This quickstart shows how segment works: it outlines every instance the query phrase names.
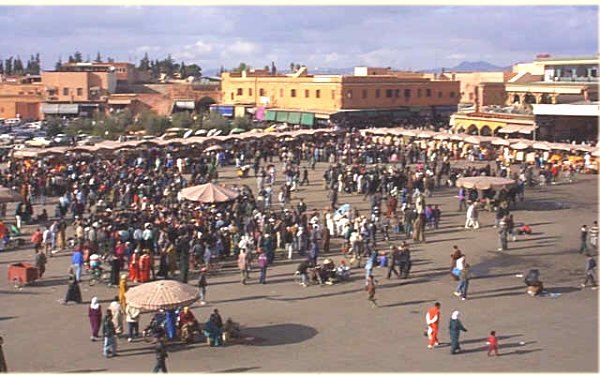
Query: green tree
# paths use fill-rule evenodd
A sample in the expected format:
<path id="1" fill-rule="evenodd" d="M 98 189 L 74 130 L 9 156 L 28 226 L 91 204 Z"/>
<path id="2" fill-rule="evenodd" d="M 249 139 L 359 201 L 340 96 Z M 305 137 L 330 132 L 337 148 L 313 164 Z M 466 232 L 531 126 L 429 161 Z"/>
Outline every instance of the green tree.
<path id="1" fill-rule="evenodd" d="M 294 70 L 295 65 L 292 61 L 289 66 L 290 66 L 290 71 L 293 72 Z"/>
<path id="2" fill-rule="evenodd" d="M 0 59 L 0 74 L 4 74 L 4 61 Z"/>
<path id="3" fill-rule="evenodd" d="M 159 116 L 150 111 L 145 110 L 141 113 L 138 121 L 146 132 L 150 135 L 160 135 L 164 133 L 167 128 L 169 128 L 169 122 L 167 118 L 162 116 Z"/>
<path id="4" fill-rule="evenodd" d="M 251 68 L 250 66 L 243 62 L 242 62 L 235 68 L 231 70 L 234 72 L 239 73 L 245 70 L 247 70 Z"/>
<path id="5" fill-rule="evenodd" d="M 194 125 L 194 121 L 190 113 L 186 111 L 182 111 L 184 112 L 180 112 L 174 113 L 171 117 L 171 124 L 173 127 L 182 128 L 190 128 Z"/>
<path id="6" fill-rule="evenodd" d="M 229 121 L 225 118 L 219 114 L 211 110 L 205 118 L 203 122 L 203 128 L 208 130 L 212 129 L 229 130 Z"/>
<path id="7" fill-rule="evenodd" d="M 62 132 L 62 124 L 60 120 L 55 117 L 51 117 L 47 119 L 46 124 L 46 130 L 47 134 L 51 137 L 56 135 Z"/>
<path id="8" fill-rule="evenodd" d="M 56 71 L 60 71 L 62 67 L 62 61 L 60 57 L 59 58 L 59 59 L 55 65 L 55 69 Z"/>
<path id="9" fill-rule="evenodd" d="M 82 54 L 80 51 L 76 51 L 74 54 L 73 59 L 75 63 L 81 63 L 83 61 Z"/>
<path id="10" fill-rule="evenodd" d="M 22 75 L 23 74 L 25 70 L 22 62 L 19 56 L 16 56 L 18 57 L 14 60 L 13 67 L 13 74 L 20 75 Z"/>
<path id="11" fill-rule="evenodd" d="M 147 52 L 143 55 L 145 56 L 141 59 L 139 64 L 138 67 L 139 70 L 146 71 L 150 69 L 150 61 Z"/>
<path id="12" fill-rule="evenodd" d="M 95 58 L 94 62 L 99 63 L 103 62 L 102 61 L 102 59 L 99 50 L 97 53 L 96 60 Z"/>
<path id="13" fill-rule="evenodd" d="M 252 120 L 247 117 L 236 117 L 233 122 L 232 126 L 234 127 L 232 128 L 241 128 L 247 130 L 248 130 L 252 129 L 253 125 L 253 124 Z"/>
<path id="14" fill-rule="evenodd" d="M 13 58 L 12 56 L 5 60 L 5 73 L 8 75 L 12 75 L 13 71 Z"/>

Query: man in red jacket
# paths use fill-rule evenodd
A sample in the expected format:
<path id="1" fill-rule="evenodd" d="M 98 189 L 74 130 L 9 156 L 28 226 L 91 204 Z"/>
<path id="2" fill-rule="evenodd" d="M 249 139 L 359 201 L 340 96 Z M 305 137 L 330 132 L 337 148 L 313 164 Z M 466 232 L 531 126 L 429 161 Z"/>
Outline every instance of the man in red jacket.
<path id="1" fill-rule="evenodd" d="M 429 341 L 428 348 L 431 349 L 435 346 L 439 345 L 437 337 L 439 329 L 440 314 L 440 310 L 441 304 L 437 302 L 429 309 L 426 315 L 426 322 L 428 326 L 427 333 Z"/>

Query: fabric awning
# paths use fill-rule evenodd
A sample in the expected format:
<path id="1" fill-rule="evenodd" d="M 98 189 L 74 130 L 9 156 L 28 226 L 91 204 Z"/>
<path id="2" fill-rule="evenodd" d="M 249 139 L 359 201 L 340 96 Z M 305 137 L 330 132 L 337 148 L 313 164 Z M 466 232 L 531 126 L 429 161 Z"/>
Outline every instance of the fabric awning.
<path id="1" fill-rule="evenodd" d="M 210 110 L 218 113 L 222 116 L 227 117 L 233 117 L 234 113 L 234 107 L 232 106 L 219 106 L 213 105 L 215 106 L 210 105 Z"/>
<path id="2" fill-rule="evenodd" d="M 130 105 L 132 102 L 132 100 L 130 99 L 109 99 L 107 103 L 110 105 Z"/>
<path id="3" fill-rule="evenodd" d="M 276 117 L 276 121 L 281 122 L 287 122 L 288 120 L 288 116 L 289 116 L 288 112 L 278 111 Z"/>
<path id="4" fill-rule="evenodd" d="M 192 100 L 177 100 L 179 101 L 175 101 L 175 107 L 181 109 L 194 110 L 195 106 L 195 102 Z"/>
<path id="5" fill-rule="evenodd" d="M 277 112 L 272 110 L 266 110 L 264 119 L 266 120 L 264 121 L 274 121 L 276 120 L 276 116 Z"/>
<path id="6" fill-rule="evenodd" d="M 498 130 L 498 133 L 508 134 L 517 133 L 525 134 L 529 134 L 533 132 L 535 128 L 534 126 L 522 125 L 510 124 Z"/>
<path id="7" fill-rule="evenodd" d="M 79 114 L 79 104 L 62 104 L 46 103 L 42 103 L 42 113 L 47 114 Z"/>
<path id="8" fill-rule="evenodd" d="M 301 118 L 301 112 L 289 112 L 288 115 L 288 122 L 292 124 L 300 124 Z"/>
<path id="9" fill-rule="evenodd" d="M 312 127 L 314 124 L 314 119 L 315 117 L 314 113 L 302 113 L 301 116 L 300 124 L 305 125 Z"/>

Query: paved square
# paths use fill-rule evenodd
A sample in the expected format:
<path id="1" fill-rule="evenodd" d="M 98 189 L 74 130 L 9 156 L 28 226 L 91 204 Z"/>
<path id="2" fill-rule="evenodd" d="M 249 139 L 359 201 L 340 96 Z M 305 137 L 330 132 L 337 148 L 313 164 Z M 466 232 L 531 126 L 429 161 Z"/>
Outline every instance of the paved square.
<path id="1" fill-rule="evenodd" d="M 259 285 L 255 271 L 248 285 L 240 285 L 237 267 L 232 267 L 209 279 L 207 306 L 193 305 L 193 313 L 204 322 L 214 308 L 218 308 L 224 318 L 231 317 L 242 324 L 245 340 L 214 349 L 200 342 L 191 345 L 170 344 L 167 364 L 169 371 L 232 372 L 256 371 L 261 372 L 395 372 L 500 371 L 533 372 L 541 371 L 598 372 L 598 291 L 578 288 L 584 277 L 585 256 L 578 254 L 580 225 L 592 223 L 598 216 L 597 176 L 577 175 L 577 182 L 527 190 L 525 201 L 514 211 L 515 221 L 531 224 L 534 233 L 509 243 L 509 250 L 500 254 L 496 249 L 498 240 L 491 213 L 480 213 L 482 228 L 475 232 L 464 232 L 464 213 L 457 213 L 456 189 L 437 190 L 427 203 L 439 204 L 443 212 L 440 229 L 427 232 L 427 243 L 411 245 L 414 266 L 408 280 L 385 279 L 386 269 L 376 269 L 378 308 L 371 308 L 364 290 L 364 269 L 354 269 L 351 282 L 327 286 L 300 287 L 292 278 L 298 260 L 290 262 L 278 255 L 275 266 L 268 270 L 267 285 Z M 100 342 L 91 342 L 87 310 L 91 296 L 100 296 L 105 309 L 118 290 L 101 285 L 91 287 L 82 282 L 83 304 L 63 306 L 57 302 L 66 292 L 66 274 L 71 254 L 61 254 L 49 259 L 45 279 L 16 291 L 7 281 L 7 265 L 19 261 L 33 261 L 33 251 L 29 244 L 24 248 L 0 253 L 0 334 L 4 336 L 4 352 L 11 372 L 113 372 L 150 371 L 154 364 L 154 353 L 150 344 L 142 340 L 132 343 L 120 338 L 117 358 L 104 359 Z M 462 301 L 451 293 L 456 285 L 449 275 L 451 248 L 456 243 L 468 256 L 476 278 L 470 282 L 470 300 Z M 293 197 L 304 196 L 310 210 L 329 205 L 320 179 L 327 164 L 321 162 L 311 174 L 311 184 Z M 424 334 L 426 309 L 435 301 L 441 301 L 440 346 L 429 351 Z M 461 335 L 463 354 L 450 356 L 448 324 L 452 310 L 460 310 L 468 332 Z M 546 288 L 553 294 L 534 298 L 527 295 L 523 279 L 514 275 L 526 273 L 531 268 L 538 268 Z M 490 330 L 495 330 L 499 338 L 501 357 L 488 358 L 485 342 Z M 365 213 L 368 208 L 361 196 L 341 194 L 338 202 L 354 204 Z M 238 182 L 232 168 L 226 168 L 221 183 Z M 332 243 L 334 261 L 340 261 L 340 239 Z M 148 324 L 151 314 L 143 314 L 140 329 Z M 242 181 L 254 188 L 254 177 Z M 26 227 L 27 242 L 34 227 Z"/>

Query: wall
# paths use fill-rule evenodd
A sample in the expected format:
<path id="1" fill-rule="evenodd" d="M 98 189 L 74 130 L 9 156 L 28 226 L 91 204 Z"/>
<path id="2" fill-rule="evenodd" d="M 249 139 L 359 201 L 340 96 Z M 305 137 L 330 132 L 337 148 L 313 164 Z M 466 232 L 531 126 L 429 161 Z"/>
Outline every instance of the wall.
<path id="1" fill-rule="evenodd" d="M 222 103 L 226 105 L 244 104 L 263 105 L 280 108 L 314 110 L 337 111 L 341 109 L 377 109 L 396 108 L 406 106 L 446 106 L 457 105 L 459 98 L 459 82 L 451 81 L 432 81 L 422 78 L 402 79 L 392 76 L 371 76 L 365 77 L 329 75 L 290 77 L 284 76 L 248 77 L 231 77 L 230 73 L 222 73 Z M 268 100 L 268 104 L 261 102 L 261 96 Z M 405 96 L 406 89 L 410 94 L 410 98 Z M 431 94 L 427 97 L 427 89 L 431 90 Z M 391 90 L 391 98 L 386 90 Z M 379 89 L 379 98 L 376 94 Z"/>
<path id="2" fill-rule="evenodd" d="M 18 114 L 23 119 L 32 119 L 36 120 L 41 118 L 40 109 L 41 111 L 41 98 L 29 96 L 0 96 L 0 118 L 16 118 Z"/>

